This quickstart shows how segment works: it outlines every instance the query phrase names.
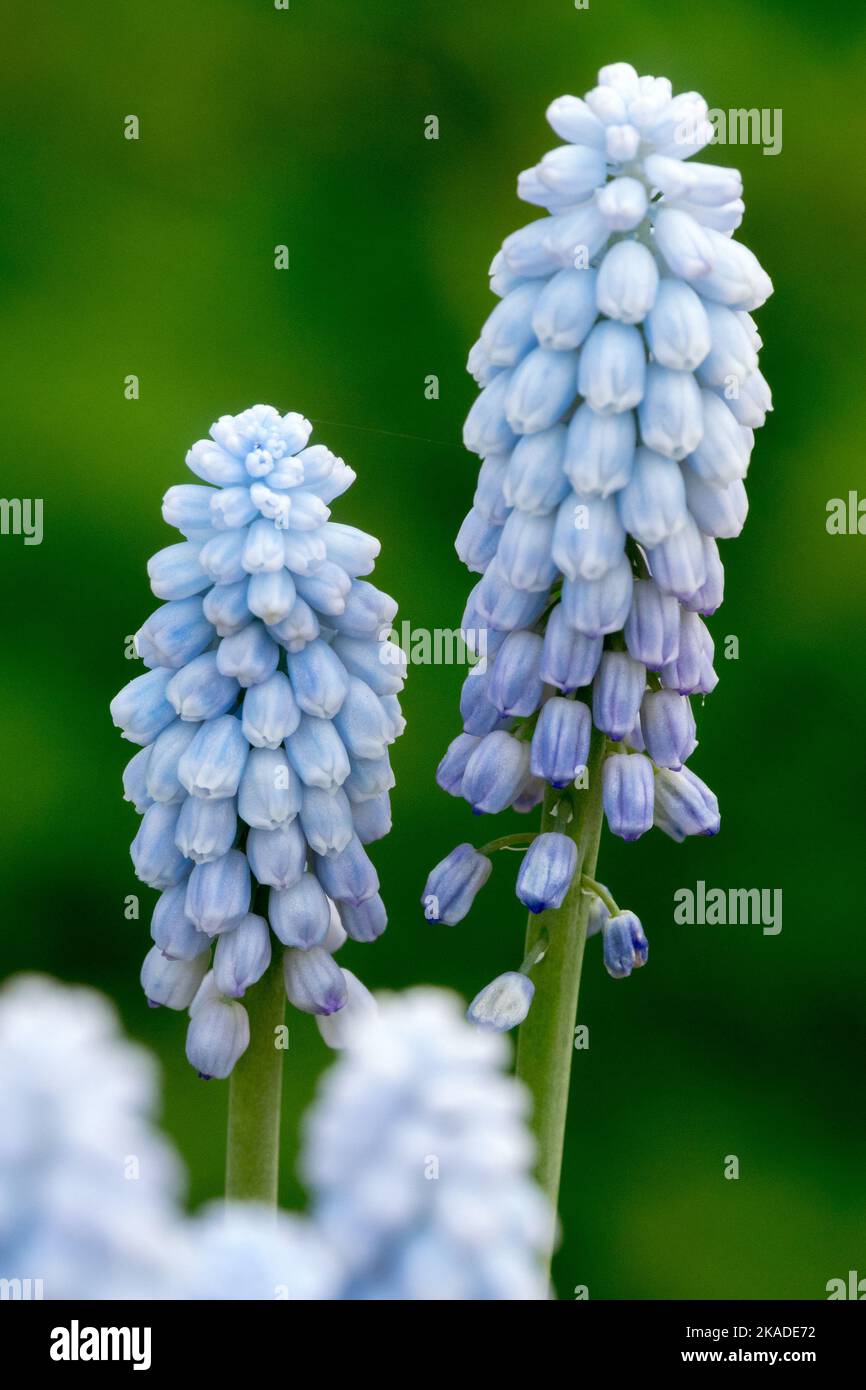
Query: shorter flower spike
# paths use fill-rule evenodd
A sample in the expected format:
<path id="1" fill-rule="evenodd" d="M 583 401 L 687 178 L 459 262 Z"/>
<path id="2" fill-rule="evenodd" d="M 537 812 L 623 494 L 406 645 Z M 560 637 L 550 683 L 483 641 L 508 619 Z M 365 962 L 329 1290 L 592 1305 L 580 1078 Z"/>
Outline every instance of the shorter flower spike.
<path id="1" fill-rule="evenodd" d="M 112 718 L 127 739 L 141 747 L 124 772 L 124 793 L 143 818 L 131 852 L 137 876 L 162 893 L 151 922 L 154 944 L 141 974 L 149 1002 L 184 1009 L 207 987 L 190 1022 L 186 1051 L 201 1075 L 226 1077 L 249 1040 L 246 1011 L 236 1001 L 261 978 L 270 960 L 274 937 L 288 950 L 286 976 L 289 997 L 307 1012 L 332 1013 L 348 999 L 343 974 L 332 956 L 342 943 L 341 912 L 356 940 L 373 941 L 387 925 L 377 877 L 364 846 L 389 833 L 390 747 L 404 727 L 398 697 L 404 681 L 405 657 L 385 636 L 397 605 L 367 580 L 380 547 L 375 537 L 330 519 L 330 506 L 355 480 L 351 469 L 323 445 L 310 445 L 311 424 L 302 416 L 259 404 L 235 416 L 222 416 L 186 456 L 196 482 L 168 489 L 162 515 L 185 539 L 158 552 L 147 565 L 152 589 L 165 602 L 141 625 L 134 644 L 148 670 L 131 681 L 111 703 Z M 210 943 L 217 946 L 210 974 Z"/>

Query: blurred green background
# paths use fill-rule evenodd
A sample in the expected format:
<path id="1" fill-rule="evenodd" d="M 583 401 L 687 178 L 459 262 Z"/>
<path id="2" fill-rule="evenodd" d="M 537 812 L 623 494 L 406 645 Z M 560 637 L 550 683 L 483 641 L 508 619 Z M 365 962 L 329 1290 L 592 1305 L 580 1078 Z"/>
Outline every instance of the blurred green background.
<path id="1" fill-rule="evenodd" d="M 486 269 L 503 236 L 535 215 L 515 199 L 515 175 L 556 143 L 543 118 L 552 97 L 592 87 L 598 66 L 621 58 L 704 94 L 711 106 L 783 108 L 783 152 L 720 148 L 709 157 L 743 168 L 748 212 L 741 234 L 773 275 L 777 293 L 758 316 L 777 410 L 759 435 L 749 482 L 752 514 L 742 539 L 725 545 L 727 602 L 710 624 L 714 637 L 739 636 L 740 660 L 719 662 L 721 684 L 699 715 L 701 746 L 693 761 L 723 803 L 722 836 L 676 846 L 655 832 L 633 847 L 605 838 L 598 873 L 648 926 L 652 965 L 627 983 L 610 981 L 591 942 L 579 1011 L 592 1045 L 576 1055 L 556 1274 L 562 1299 L 583 1283 L 593 1298 L 823 1298 L 826 1280 L 866 1266 L 864 1160 L 863 762 L 865 538 L 826 534 L 826 500 L 866 485 L 863 464 L 864 181 L 851 164 L 866 142 L 862 86 L 866 17 L 861 9 L 791 0 L 643 3 L 429 0 L 293 0 L 286 12 L 263 0 L 71 7 L 51 1 L 19 10 L 3 72 L 6 155 L 0 249 L 6 390 L 3 495 L 44 497 L 46 535 L 40 548 L 0 536 L 3 619 L 0 803 L 4 832 L 2 973 L 33 967 L 101 987 L 117 1000 L 129 1031 L 158 1051 L 165 1071 L 165 1119 L 190 1165 L 194 1205 L 221 1190 L 226 1086 L 199 1084 L 183 1059 L 184 1018 L 146 1010 L 136 982 L 153 894 L 142 888 L 142 921 L 124 920 L 123 896 L 137 890 L 126 850 L 137 820 L 121 798 L 120 771 L 131 750 L 110 726 L 108 699 L 132 675 L 123 644 L 152 608 L 145 559 L 173 538 L 159 517 L 162 491 L 184 478 L 183 453 L 217 416 L 262 401 L 305 412 L 359 475 L 335 514 L 383 537 L 376 582 L 396 595 L 413 627 L 455 627 L 471 582 L 453 552 L 453 538 L 471 499 L 477 462 L 458 443 L 473 390 L 464 357 L 491 305 Z M 434 767 L 458 725 L 459 667 L 414 667 L 404 698 L 410 728 L 396 748 L 395 832 L 374 850 L 392 923 L 381 943 L 344 953 L 371 987 L 445 983 L 468 995 L 520 959 L 524 920 L 513 894 L 514 861 L 504 856 L 470 918 L 455 929 L 425 923 L 418 901 L 428 868 L 459 840 L 484 834 L 467 809 L 435 788 Z M 701 878 L 710 885 L 783 889 L 784 929 L 674 925 L 673 892 Z M 293 1013 L 286 1079 L 284 1201 L 302 1200 L 292 1172 L 301 1115 L 327 1055 L 310 1020 Z M 126 374 L 140 376 L 140 400 L 123 399 Z M 273 269 L 276 244 L 289 245 L 290 270 Z M 140 117 L 140 140 L 123 139 L 123 118 Z M 722 1177 L 728 1154 L 740 1157 L 739 1181 Z M 440 400 L 425 400 L 424 378 L 440 377 Z M 439 116 L 440 140 L 424 140 L 427 115 Z"/>

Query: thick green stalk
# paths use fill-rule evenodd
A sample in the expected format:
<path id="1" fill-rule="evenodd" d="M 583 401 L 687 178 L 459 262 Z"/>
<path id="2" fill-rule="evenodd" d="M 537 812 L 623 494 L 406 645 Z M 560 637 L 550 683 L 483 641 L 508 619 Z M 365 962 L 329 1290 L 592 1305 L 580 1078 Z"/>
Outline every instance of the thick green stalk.
<path id="1" fill-rule="evenodd" d="M 602 824 L 601 771 L 605 745 L 605 735 L 593 729 L 586 788 L 560 792 L 547 789 L 542 816 L 542 831 L 557 830 L 570 836 L 577 846 L 577 866 L 570 891 L 560 908 L 529 916 L 526 940 L 527 956 L 546 935 L 547 945 L 543 959 L 529 971 L 536 988 L 530 1013 L 518 1032 L 517 1073 L 531 1091 L 533 1099 L 533 1124 L 538 1144 L 537 1176 L 550 1200 L 553 1212 L 557 1209 L 580 978 L 591 897 L 581 890 L 581 875 L 594 875 Z M 570 805 L 573 813 L 570 823 L 564 823 L 562 809 Z"/>
<path id="2" fill-rule="evenodd" d="M 230 1082 L 226 1166 L 226 1196 L 231 1199 L 254 1200 L 275 1206 L 277 1201 L 282 1070 L 284 1048 L 281 1033 L 285 1015 L 285 991 L 282 967 L 282 950 L 277 950 L 268 970 L 259 982 L 245 994 L 243 1002 L 249 1014 L 250 1044 L 232 1072 Z"/>

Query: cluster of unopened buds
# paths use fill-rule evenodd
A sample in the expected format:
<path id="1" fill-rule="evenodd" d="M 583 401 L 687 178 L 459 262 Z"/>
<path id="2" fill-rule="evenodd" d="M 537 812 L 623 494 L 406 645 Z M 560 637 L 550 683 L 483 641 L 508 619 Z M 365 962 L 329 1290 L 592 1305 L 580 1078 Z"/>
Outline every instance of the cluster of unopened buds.
<path id="1" fill-rule="evenodd" d="M 378 878 L 364 846 L 389 832 L 392 776 L 388 748 L 404 728 L 398 699 L 406 667 L 402 652 L 383 638 L 397 611 L 393 600 L 366 580 L 381 546 L 374 537 L 331 519 L 329 505 L 354 482 L 354 471 L 322 444 L 309 446 L 310 421 L 260 404 L 236 416 L 222 416 L 187 455 L 186 464 L 202 483 L 171 487 L 163 500 L 163 518 L 186 538 L 156 553 L 147 566 L 154 595 L 165 601 L 136 633 L 135 649 L 149 671 L 131 681 L 112 702 L 112 717 L 127 739 L 141 746 L 124 773 L 125 794 L 143 817 L 131 851 L 137 877 L 159 891 L 141 981 L 150 1003 L 191 1012 L 186 1054 L 202 1076 L 226 1077 L 249 1042 L 248 1014 L 239 1000 L 271 965 L 273 935 L 283 950 L 286 994 L 295 1007 L 318 1016 L 325 1040 L 339 1046 L 351 1016 L 373 1007 L 365 987 L 333 958 L 344 940 L 374 941 L 387 926 Z"/>
<path id="2" fill-rule="evenodd" d="M 714 138 L 705 103 L 695 92 L 673 96 L 670 84 L 620 63 L 604 68 L 586 98 L 562 97 L 549 106 L 548 121 L 564 142 L 518 180 L 518 194 L 548 214 L 507 237 L 491 268 L 491 287 L 499 299 L 469 356 L 469 368 L 482 389 L 465 421 L 464 444 L 483 459 L 473 503 L 456 540 L 458 555 L 481 578 L 470 595 L 461 627 L 480 659 L 465 680 L 461 701 L 463 728 L 437 769 L 439 785 L 483 814 L 532 810 L 551 788 L 562 790 L 558 827 L 537 836 L 506 837 L 481 851 L 463 843 L 432 871 L 423 898 L 428 918 L 460 922 L 491 871 L 490 849 L 529 839 L 516 895 L 534 913 L 561 906 L 573 881 L 578 851 L 567 833 L 573 788 L 585 788 L 593 727 L 604 737 L 603 804 L 609 829 L 629 841 L 656 826 L 675 840 L 719 831 L 718 800 L 686 763 L 698 743 L 689 696 L 709 694 L 717 684 L 713 642 L 703 620 L 723 601 L 723 570 L 717 542 L 740 534 L 748 508 L 744 483 L 755 435 L 771 406 L 769 388 L 757 365 L 761 340 L 751 314 L 773 290 L 755 255 L 732 237 L 745 212 L 739 171 L 688 160 Z M 605 965 L 618 978 L 645 962 L 648 942 L 635 914 L 619 911 L 607 891 L 587 880 L 594 899 L 589 928 L 603 930 Z M 532 998 L 531 961 L 493 982 L 474 1002 L 469 1013 L 488 1026 L 509 1028 L 525 1016 Z"/>

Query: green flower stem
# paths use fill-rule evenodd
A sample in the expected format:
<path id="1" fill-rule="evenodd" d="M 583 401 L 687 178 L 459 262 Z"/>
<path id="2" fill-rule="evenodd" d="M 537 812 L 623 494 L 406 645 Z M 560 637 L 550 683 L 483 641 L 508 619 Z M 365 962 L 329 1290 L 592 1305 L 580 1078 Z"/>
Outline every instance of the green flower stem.
<path id="1" fill-rule="evenodd" d="M 602 824 L 601 768 L 605 747 L 605 736 L 594 728 L 587 767 L 587 787 L 570 793 L 547 789 L 542 816 L 542 831 L 557 829 L 573 838 L 577 848 L 577 865 L 572 885 L 561 908 L 529 916 L 525 950 L 528 957 L 543 933 L 547 933 L 547 950 L 529 974 L 537 988 L 529 1014 L 518 1033 L 517 1073 L 530 1090 L 533 1100 L 533 1125 L 539 1146 L 537 1176 L 548 1196 L 554 1213 L 557 1209 L 580 977 L 591 898 L 582 890 L 582 874 L 594 875 Z M 557 805 L 570 800 L 573 811 L 572 820 L 565 826 L 553 813 Z M 552 1225 L 549 1245 L 551 1255 L 555 1230 Z"/>
<path id="2" fill-rule="evenodd" d="M 619 914 L 620 909 L 606 888 L 587 875 L 582 875 L 582 883 L 583 889 L 601 900 L 612 916 Z"/>
<path id="3" fill-rule="evenodd" d="M 286 1002 L 281 950 L 277 950 L 267 971 L 260 981 L 244 995 L 243 1003 L 249 1014 L 250 1044 L 234 1068 L 230 1080 L 226 1167 L 226 1198 L 239 1200 L 255 1200 L 276 1207 L 278 1183 L 280 1118 L 284 1046 L 277 1032 L 284 1023 Z"/>
<path id="4" fill-rule="evenodd" d="M 511 835 L 503 836 L 480 847 L 478 853 L 488 855 L 501 849 L 526 849 L 536 837 L 536 832 L 521 832 Z"/>

